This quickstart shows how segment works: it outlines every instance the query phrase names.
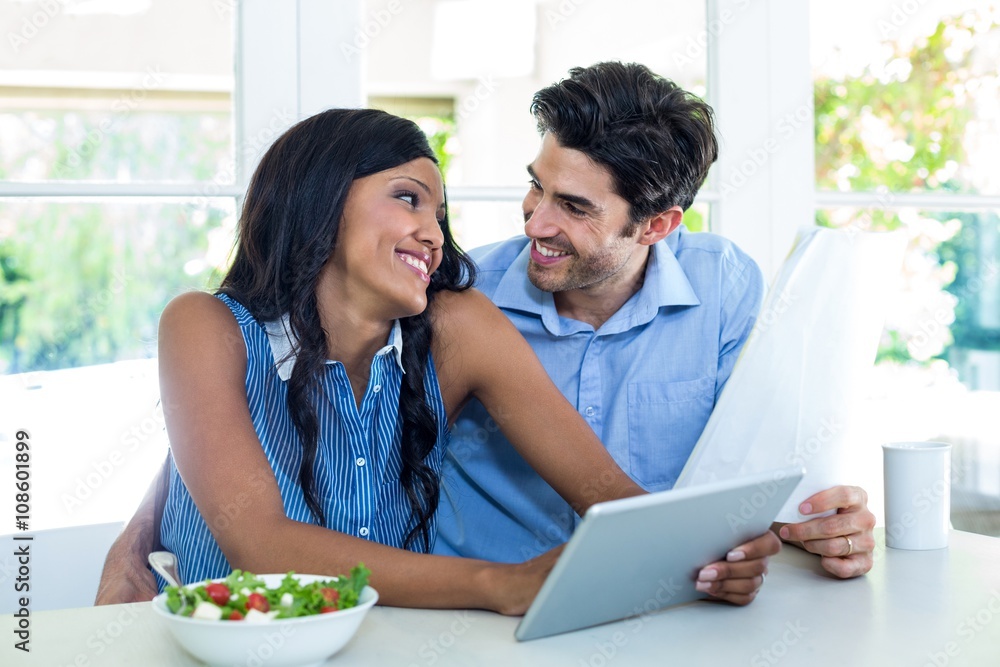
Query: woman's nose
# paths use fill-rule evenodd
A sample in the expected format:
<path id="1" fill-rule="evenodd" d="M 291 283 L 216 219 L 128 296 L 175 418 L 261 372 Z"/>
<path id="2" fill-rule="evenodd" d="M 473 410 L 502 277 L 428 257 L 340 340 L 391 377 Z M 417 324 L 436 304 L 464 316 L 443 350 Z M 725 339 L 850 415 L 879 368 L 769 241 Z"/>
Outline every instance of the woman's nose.
<path id="1" fill-rule="evenodd" d="M 420 231 L 418 239 L 419 241 L 433 250 L 440 248 L 443 245 L 444 239 L 443 231 L 441 227 L 441 222 L 434 216 L 432 216 L 432 221 L 423 225 Z"/>

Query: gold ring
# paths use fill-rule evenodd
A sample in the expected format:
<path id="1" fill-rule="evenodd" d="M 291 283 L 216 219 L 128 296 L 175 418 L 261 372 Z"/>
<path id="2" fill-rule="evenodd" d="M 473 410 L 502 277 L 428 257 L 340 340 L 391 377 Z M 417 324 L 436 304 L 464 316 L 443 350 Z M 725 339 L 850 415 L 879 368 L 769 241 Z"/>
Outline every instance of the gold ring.
<path id="1" fill-rule="evenodd" d="M 853 552 L 853 543 L 849 536 L 845 536 L 847 535 L 843 536 L 847 541 L 848 546 L 848 550 L 847 553 L 842 557 L 847 557 L 851 555 Z"/>

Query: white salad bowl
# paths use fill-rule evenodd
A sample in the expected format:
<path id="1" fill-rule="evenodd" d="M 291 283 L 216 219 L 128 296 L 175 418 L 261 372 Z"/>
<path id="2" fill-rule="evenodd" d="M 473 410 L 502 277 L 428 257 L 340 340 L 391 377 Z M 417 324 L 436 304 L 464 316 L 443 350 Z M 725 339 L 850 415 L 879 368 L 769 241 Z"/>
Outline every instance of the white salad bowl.
<path id="1" fill-rule="evenodd" d="M 368 611 L 377 602 L 378 593 L 367 585 L 360 594 L 357 606 L 332 613 L 255 623 L 251 622 L 195 619 L 173 614 L 167 609 L 165 592 L 158 595 L 152 601 L 154 611 L 163 618 L 172 634 L 182 647 L 195 657 L 211 665 L 265 665 L 269 667 L 319 665 L 342 648 L 355 634 Z M 269 589 L 278 587 L 285 574 L 258 575 Z M 329 576 L 294 574 L 303 584 L 336 578 Z M 187 587 L 198 587 L 206 582 L 197 582 Z M 226 579 L 214 579 L 222 583 Z"/>

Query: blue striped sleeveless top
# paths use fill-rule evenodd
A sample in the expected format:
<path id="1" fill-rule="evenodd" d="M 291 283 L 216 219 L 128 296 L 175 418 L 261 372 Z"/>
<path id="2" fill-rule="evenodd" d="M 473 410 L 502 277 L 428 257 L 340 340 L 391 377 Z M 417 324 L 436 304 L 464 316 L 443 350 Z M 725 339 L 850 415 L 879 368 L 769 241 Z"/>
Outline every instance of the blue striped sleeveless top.
<path id="1" fill-rule="evenodd" d="M 342 363 L 328 360 L 321 378 L 322 393 L 316 402 L 320 433 L 314 469 L 315 488 L 324 508 L 327 528 L 400 548 L 412 524 L 410 505 L 399 478 L 402 466 L 400 447 L 402 419 L 397 412 L 403 372 L 400 359 L 402 339 L 398 321 L 387 345 L 373 358 L 369 383 L 359 409 Z M 286 515 L 299 522 L 315 523 L 298 482 L 302 448 L 286 404 L 287 384 L 295 358 L 285 358 L 292 347 L 283 321 L 260 324 L 243 305 L 225 294 L 217 296 L 232 310 L 241 330 L 247 350 L 246 392 L 253 425 L 278 483 Z M 228 575 L 232 569 L 210 532 L 207 521 L 224 529 L 238 513 L 247 509 L 246 499 L 238 496 L 211 517 L 201 517 L 171 458 L 169 492 L 161 524 L 161 540 L 165 548 L 177 555 L 183 584 Z M 438 423 L 438 440 L 425 462 L 438 474 L 448 437 L 447 418 L 433 361 L 429 357 L 424 379 L 425 394 Z M 430 527 L 432 540 L 436 527 Z M 161 591 L 164 582 L 157 577 Z"/>

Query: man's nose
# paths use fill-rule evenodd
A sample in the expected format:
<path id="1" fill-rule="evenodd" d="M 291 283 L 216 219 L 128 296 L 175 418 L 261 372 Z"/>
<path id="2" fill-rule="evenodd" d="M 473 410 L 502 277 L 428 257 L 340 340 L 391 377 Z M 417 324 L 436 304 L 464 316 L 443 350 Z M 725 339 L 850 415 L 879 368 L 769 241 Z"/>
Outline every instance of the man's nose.
<path id="1" fill-rule="evenodd" d="M 549 207 L 543 202 L 539 202 L 529 209 L 526 206 L 523 210 L 526 219 L 524 231 L 525 235 L 534 238 L 550 238 L 558 235 L 558 230 L 553 223 Z"/>

